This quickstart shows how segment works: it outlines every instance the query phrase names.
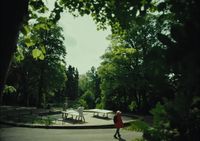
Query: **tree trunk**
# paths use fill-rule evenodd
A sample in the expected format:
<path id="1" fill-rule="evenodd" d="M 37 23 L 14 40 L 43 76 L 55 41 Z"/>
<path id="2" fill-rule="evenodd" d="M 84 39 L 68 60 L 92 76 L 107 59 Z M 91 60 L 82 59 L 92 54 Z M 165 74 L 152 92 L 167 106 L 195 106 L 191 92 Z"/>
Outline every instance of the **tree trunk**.
<path id="1" fill-rule="evenodd" d="M 43 96 L 43 87 L 44 75 L 44 71 L 43 64 L 41 61 L 41 63 L 40 66 L 41 64 L 40 69 L 40 75 L 38 87 L 38 95 L 37 104 L 37 108 L 42 108 Z"/>
<path id="2" fill-rule="evenodd" d="M 1 36 L 0 45 L 0 105 L 2 104 L 3 96 L 3 89 L 6 82 L 7 76 L 7 75 L 11 61 L 12 56 L 16 49 L 16 44 L 18 36 L 19 31 L 22 25 L 23 20 L 24 16 L 28 13 L 28 4 L 29 0 L 6 0 L 1 2 L 0 10 L 1 16 L 1 24 L 0 28 L 1 28 L 0 32 Z"/>

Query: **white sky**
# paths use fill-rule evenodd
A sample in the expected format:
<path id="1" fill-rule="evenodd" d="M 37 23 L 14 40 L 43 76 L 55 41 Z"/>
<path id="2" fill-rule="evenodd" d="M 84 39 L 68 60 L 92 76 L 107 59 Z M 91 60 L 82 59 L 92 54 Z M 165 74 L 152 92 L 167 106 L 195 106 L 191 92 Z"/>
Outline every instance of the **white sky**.
<path id="1" fill-rule="evenodd" d="M 63 27 L 64 35 L 65 39 L 64 43 L 66 47 L 67 53 L 66 59 L 67 65 L 71 65 L 77 68 L 78 68 L 79 74 L 82 74 L 87 72 L 93 66 L 97 68 L 99 65 L 101 61 L 100 56 L 104 54 L 105 50 L 108 46 L 110 42 L 106 40 L 106 37 L 111 33 L 110 29 L 109 29 L 105 31 L 97 31 L 96 29 L 96 25 L 92 19 L 91 17 L 87 16 L 74 18 L 73 16 L 67 13 L 63 13 L 59 22 L 60 26 Z"/>
<path id="2" fill-rule="evenodd" d="M 101 61 L 100 56 L 102 56 L 109 45 L 109 41 L 105 39 L 111 32 L 110 28 L 104 31 L 97 31 L 97 28 L 95 23 L 90 16 L 85 16 L 81 17 L 81 16 L 75 18 L 70 14 L 65 11 L 62 14 L 59 24 L 63 29 L 65 39 L 64 44 L 66 48 L 67 53 L 66 58 L 67 65 L 72 65 L 72 66 L 77 68 L 79 72 L 79 74 L 83 74 L 90 70 L 93 65 L 96 69 L 99 66 Z M 54 0 L 47 0 L 47 5 L 51 11 L 54 6 Z"/>

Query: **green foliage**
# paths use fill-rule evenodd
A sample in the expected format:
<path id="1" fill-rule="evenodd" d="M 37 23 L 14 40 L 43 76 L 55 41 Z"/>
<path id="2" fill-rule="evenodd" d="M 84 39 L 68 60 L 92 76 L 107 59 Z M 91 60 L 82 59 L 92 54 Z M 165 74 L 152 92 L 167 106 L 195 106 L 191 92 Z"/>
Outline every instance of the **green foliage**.
<path id="1" fill-rule="evenodd" d="M 116 24 L 116 28 L 114 33 L 107 38 L 112 41 L 110 46 L 102 57 L 103 61 L 98 69 L 98 73 L 101 78 L 102 99 L 103 105 L 108 106 L 106 105 L 112 106 L 108 108 L 112 108 L 115 107 L 119 108 L 123 108 L 124 111 L 131 109 L 135 111 L 142 112 L 147 112 L 150 108 L 154 106 L 157 101 L 163 97 L 168 97 L 164 95 L 168 81 L 167 80 L 166 74 L 169 70 L 165 65 L 165 55 L 160 55 L 165 51 L 165 47 L 156 39 L 157 33 L 162 32 L 162 28 L 168 31 L 168 24 L 159 23 L 155 22 L 158 20 L 158 16 L 152 15 L 150 14 L 142 18 L 142 26 L 137 22 L 133 22 L 130 26 L 129 30 L 124 30 L 117 27 L 120 26 Z M 135 103 L 134 108 L 130 107 L 133 102 Z"/>
<path id="2" fill-rule="evenodd" d="M 137 103 L 134 101 L 132 101 L 128 106 L 130 111 L 135 111 L 137 108 Z"/>
<path id="3" fill-rule="evenodd" d="M 128 28 L 130 21 L 134 20 L 139 16 L 143 16 L 147 11 L 147 9 L 153 7 L 153 4 L 151 0 L 145 1 L 147 0 L 132 2 L 131 0 L 125 1 L 118 1 L 112 0 L 108 1 L 96 0 L 91 1 L 85 0 L 76 1 L 70 0 L 60 0 L 60 4 L 67 8 L 67 10 L 71 13 L 75 15 L 77 15 L 77 10 L 79 15 L 85 15 L 83 14 L 91 15 L 97 24 L 99 29 L 105 29 L 105 25 L 109 24 L 109 25 L 113 26 L 117 23 L 119 23 L 121 27 L 129 29 Z"/>
<path id="4" fill-rule="evenodd" d="M 29 47 L 34 46 L 36 44 L 29 38 L 31 37 L 26 37 L 24 43 L 25 41 L 26 46 Z"/>
<path id="5" fill-rule="evenodd" d="M 65 65 L 65 61 L 64 59 L 66 54 L 66 50 L 63 43 L 64 38 L 62 34 L 62 28 L 55 24 L 52 24 L 48 18 L 44 17 L 39 17 L 37 21 L 25 26 L 26 34 L 20 34 L 17 51 L 14 58 L 10 73 L 8 79 L 9 84 L 14 84 L 12 85 L 16 87 L 17 91 L 20 95 L 18 99 L 21 104 L 26 105 L 43 105 L 47 105 L 45 103 L 49 101 L 55 94 L 61 94 L 61 92 L 65 86 L 66 77 L 65 70 L 66 70 Z M 15 80 L 12 79 L 14 76 Z"/>
<path id="6" fill-rule="evenodd" d="M 67 80 L 65 84 L 66 88 L 65 86 L 65 90 L 66 98 L 67 96 L 69 100 L 75 100 L 77 99 L 79 95 L 78 94 L 78 85 L 79 75 L 78 70 L 73 67 L 70 65 L 69 65 L 67 70 L 66 72 Z"/>
<path id="7" fill-rule="evenodd" d="M 176 136 L 179 134 L 177 130 L 176 129 L 172 130 L 168 128 L 170 127 L 164 127 L 162 128 L 149 128 L 145 133 L 144 131 L 143 137 L 149 141 L 158 141 L 162 140 L 169 141 L 176 140 Z"/>
<path id="8" fill-rule="evenodd" d="M 141 138 L 137 138 L 132 141 L 147 141 L 145 139 Z"/>
<path id="9" fill-rule="evenodd" d="M 42 0 L 31 0 L 30 2 L 30 6 L 32 9 L 32 11 L 37 11 L 43 13 L 44 13 L 47 8 L 45 6 Z"/>
<path id="10" fill-rule="evenodd" d="M 101 96 L 100 98 L 100 79 L 95 68 L 93 66 L 90 71 L 88 71 L 85 75 L 81 75 L 79 81 L 79 92 L 82 100 L 83 98 L 85 102 L 86 101 L 87 104 L 89 108 L 95 108 L 95 105 L 98 104 L 99 104 Z"/>
<path id="11" fill-rule="evenodd" d="M 35 124 L 44 124 L 46 126 L 52 125 L 53 123 L 53 119 L 49 116 L 48 116 L 44 118 L 38 118 L 38 117 L 31 120 L 33 120 L 32 123 Z M 29 116 L 29 118 L 30 118 L 30 117 Z"/>
<path id="12" fill-rule="evenodd" d="M 146 130 L 150 127 L 146 122 L 139 120 L 135 120 L 137 121 L 132 122 L 130 126 L 126 128 L 129 130 L 140 132 L 144 132 Z"/>
<path id="13" fill-rule="evenodd" d="M 42 15 L 43 15 L 47 14 L 45 13 L 48 12 L 49 9 L 46 7 L 45 2 L 42 1 L 44 0 L 30 0 L 29 3 L 28 11 L 29 13 L 28 19 L 29 18 L 28 20 L 31 20 L 36 19 Z"/>
<path id="14" fill-rule="evenodd" d="M 179 133 L 176 140 L 187 140 L 185 141 L 194 140 L 199 140 L 199 135 L 196 133 L 199 132 L 200 127 L 194 125 L 198 125 L 197 119 L 198 111 L 196 114 L 192 114 L 191 109 L 193 109 L 192 102 L 197 97 L 199 97 L 199 85 L 198 83 L 200 78 L 199 76 L 200 72 L 199 66 L 199 62 L 197 58 L 197 54 L 199 43 L 197 38 L 200 33 L 200 29 L 193 25 L 200 25 L 198 18 L 199 8 L 199 2 L 195 0 L 193 1 L 189 1 L 186 5 L 186 1 L 164 1 L 161 7 L 172 12 L 177 22 L 172 23 L 171 30 L 170 34 L 173 39 L 171 39 L 167 36 L 163 35 L 158 35 L 159 39 L 167 48 L 167 58 L 168 66 L 173 74 L 172 80 L 170 83 L 174 90 L 175 97 L 171 100 L 166 102 L 166 110 L 169 117 L 170 126 L 178 130 Z M 191 117 L 194 120 L 190 120 Z"/>
<path id="15" fill-rule="evenodd" d="M 99 109 L 103 109 L 104 107 L 102 103 L 97 103 L 95 108 Z"/>
<path id="16" fill-rule="evenodd" d="M 51 18 L 53 23 L 59 22 L 57 21 L 59 20 L 61 16 L 60 17 L 61 11 L 62 13 L 64 8 L 60 5 L 61 4 L 57 1 L 55 1 L 54 8 L 51 13 L 50 18 Z"/>
<path id="17" fill-rule="evenodd" d="M 155 108 L 151 110 L 151 112 L 153 116 L 153 126 L 148 128 L 144 130 L 144 135 L 143 133 L 144 138 L 150 141 L 156 141 L 165 140 L 167 141 L 176 140 L 176 139 L 179 134 L 178 130 L 170 126 L 170 122 L 168 114 L 165 109 L 166 109 L 164 105 L 162 105 L 159 103 L 158 102 Z"/>
<path id="18" fill-rule="evenodd" d="M 15 62 L 20 62 L 24 60 L 24 58 L 23 49 L 21 47 L 17 46 L 17 52 L 15 52 L 14 57 L 16 59 L 13 59 L 17 61 Z"/>
<path id="19" fill-rule="evenodd" d="M 133 70 L 131 65 L 134 63 L 132 59 L 133 56 L 134 58 L 135 53 L 135 49 L 129 48 L 125 48 L 118 46 L 120 47 L 114 47 L 107 51 L 102 57 L 105 60 L 98 69 L 98 73 L 101 78 L 102 82 L 101 86 L 102 92 L 102 93 L 105 97 L 104 98 L 105 101 L 104 102 L 106 106 L 108 102 L 111 107 L 111 103 L 118 105 L 120 103 L 114 103 L 116 104 L 113 103 L 118 101 L 115 101 L 120 99 L 118 98 L 123 98 L 123 93 L 120 92 L 122 92 L 124 88 L 128 90 L 130 85 L 129 84 L 134 80 L 130 77 L 128 77 L 132 74 L 131 70 Z M 110 101 L 111 99 L 112 101 L 112 102 Z M 114 94 L 113 96 L 111 95 Z"/>
<path id="20" fill-rule="evenodd" d="M 91 108 L 89 109 L 96 107 L 94 106 L 95 102 L 94 104 L 95 99 L 94 94 L 90 91 L 89 90 L 87 91 L 83 94 L 81 98 L 85 100 L 88 106 L 88 108 Z"/>
<path id="21" fill-rule="evenodd" d="M 45 125 L 48 126 L 52 124 L 53 122 L 53 121 L 48 115 L 47 118 L 43 121 L 45 121 Z"/>
<path id="22" fill-rule="evenodd" d="M 78 102 L 80 106 L 82 106 L 86 109 L 90 108 L 89 107 L 86 100 L 82 98 L 80 98 Z"/>
<path id="23" fill-rule="evenodd" d="M 45 72 L 49 70 L 57 72 L 63 72 L 63 65 L 56 69 L 51 69 L 59 65 L 55 63 L 59 58 L 62 53 L 63 49 L 59 50 L 47 48 L 44 38 L 51 37 L 46 35 L 60 17 L 62 11 L 64 6 L 69 13 L 82 15 L 87 14 L 92 16 L 99 28 L 104 29 L 108 24 L 112 27 L 111 46 L 106 53 L 102 56 L 103 61 L 97 72 L 101 79 L 101 96 L 97 96 L 102 102 L 98 104 L 106 108 L 120 108 L 126 110 L 133 101 L 136 103 L 138 111 L 146 110 L 145 113 L 159 101 L 166 105 L 157 104 L 156 108 L 151 111 L 154 117 L 154 123 L 152 127 L 144 131 L 144 137 L 149 140 L 155 141 L 166 140 L 199 140 L 199 84 L 200 79 L 199 56 L 199 37 L 200 31 L 199 24 L 199 1 L 195 0 L 188 1 L 168 0 L 160 1 L 148 0 L 136 1 L 128 0 L 124 1 L 116 0 L 91 0 L 59 0 L 55 2 L 55 7 L 48 20 L 36 14 L 38 12 L 41 14 L 47 10 L 42 0 L 31 0 L 29 10 L 29 18 L 35 19 L 31 28 L 24 26 L 22 31 L 26 35 L 24 43 L 22 46 L 32 48 L 34 57 L 39 58 L 41 52 L 46 55 L 39 60 L 35 61 L 31 60 L 25 61 L 19 57 L 15 58 L 24 62 L 17 73 L 24 72 L 19 76 L 24 76 L 23 80 L 27 82 L 31 82 L 33 87 L 25 91 L 37 94 L 37 90 L 42 94 L 51 92 L 55 90 L 50 84 L 44 85 L 44 82 L 49 82 L 50 79 L 45 80 Z M 86 99 L 90 98 L 94 91 L 92 89 L 86 93 Z M 58 45 L 60 42 L 53 43 L 53 38 L 51 38 L 52 47 Z M 32 69 L 24 67 L 27 64 L 31 64 Z M 30 51 L 24 50 L 26 55 L 31 54 Z M 36 90 L 34 89 L 37 84 L 41 87 Z M 55 56 L 51 54 L 61 52 Z M 36 68 L 40 68 L 39 74 Z M 88 86 L 86 85 L 80 87 L 83 88 Z M 35 77 L 30 77 L 33 73 Z"/>
<path id="24" fill-rule="evenodd" d="M 160 103 L 159 101 L 156 105 L 156 107 L 149 112 L 153 115 L 154 120 L 153 118 L 153 121 L 155 126 L 157 125 L 161 125 L 163 124 L 159 122 L 166 122 L 166 124 L 170 124 L 168 123 L 167 122 L 168 118 L 167 117 L 167 113 L 164 106 L 160 104 Z"/>
<path id="25" fill-rule="evenodd" d="M 175 134 L 176 132 L 176 137 L 175 139 L 179 140 L 184 138 L 186 140 L 194 140 L 198 139 L 198 132 L 200 128 L 199 123 L 200 123 L 199 116 L 199 98 L 197 97 L 192 98 L 192 99 L 188 96 L 182 94 L 178 94 L 176 98 L 175 96 L 175 99 L 171 101 L 167 101 L 165 105 L 166 105 L 165 108 L 167 112 L 170 124 L 170 126 Z M 174 106 L 175 105 L 177 106 Z"/>
<path id="26" fill-rule="evenodd" d="M 40 60 L 44 60 L 44 55 L 41 50 L 40 50 L 36 48 L 33 50 L 32 49 L 32 54 L 33 58 L 37 60 L 39 57 Z"/>
<path id="27" fill-rule="evenodd" d="M 7 94 L 11 94 L 16 92 L 17 91 L 15 87 L 11 86 L 5 85 L 3 92 L 3 93 Z"/>

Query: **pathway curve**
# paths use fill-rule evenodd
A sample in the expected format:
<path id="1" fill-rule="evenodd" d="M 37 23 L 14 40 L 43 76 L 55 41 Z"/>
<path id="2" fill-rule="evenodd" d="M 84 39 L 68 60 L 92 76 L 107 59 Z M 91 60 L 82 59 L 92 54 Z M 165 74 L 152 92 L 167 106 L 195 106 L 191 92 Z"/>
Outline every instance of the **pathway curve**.
<path id="1" fill-rule="evenodd" d="M 142 133 L 138 132 L 129 131 L 125 130 L 121 130 L 122 139 L 121 140 L 113 138 L 113 134 L 115 131 L 115 129 L 46 129 L 32 128 L 14 127 L 6 125 L 0 125 L 0 140 L 3 141 L 115 141 L 119 140 L 120 141 L 131 141 L 136 138 L 142 137 Z"/>

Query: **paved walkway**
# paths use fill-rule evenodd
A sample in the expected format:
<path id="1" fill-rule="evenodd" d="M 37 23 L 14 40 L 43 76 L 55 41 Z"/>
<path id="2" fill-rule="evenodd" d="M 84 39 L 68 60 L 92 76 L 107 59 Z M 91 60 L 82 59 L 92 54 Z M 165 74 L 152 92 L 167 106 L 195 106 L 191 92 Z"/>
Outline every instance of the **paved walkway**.
<path id="1" fill-rule="evenodd" d="M 85 126 L 86 127 L 98 127 L 96 126 L 103 127 L 112 127 L 113 125 L 113 116 L 115 115 L 111 114 L 110 113 L 109 118 L 95 117 L 94 118 L 93 113 L 88 112 L 84 112 L 85 122 L 77 122 L 73 120 L 69 119 L 64 120 L 64 121 L 60 118 L 58 118 L 62 116 L 59 114 L 53 116 L 57 116 L 57 120 L 58 119 L 55 124 L 55 126 L 63 126 L 68 127 L 66 126 L 70 127 L 69 126 L 73 127 L 77 126 L 75 127 L 80 127 L 80 128 Z M 126 116 L 122 116 L 122 120 L 123 118 L 124 123 L 128 123 L 134 120 L 133 118 Z"/>
<path id="2" fill-rule="evenodd" d="M 92 112 L 84 112 L 85 120 L 85 122 L 82 122 L 70 119 L 71 118 L 64 120 L 62 119 L 62 115 L 63 114 L 59 113 L 51 115 L 49 116 L 54 119 L 53 124 L 48 127 L 49 128 L 80 128 L 88 129 L 91 128 L 112 128 L 114 127 L 113 122 L 113 114 L 109 114 L 109 118 L 94 117 Z M 26 107 L 12 108 L 14 107 L 5 107 L 0 109 L 5 112 L 2 115 L 6 116 L 7 113 L 13 117 L 18 117 L 21 109 L 21 113 L 22 113 L 28 110 L 32 110 L 35 112 L 37 112 L 43 110 L 42 112 L 47 112 L 48 114 L 48 111 L 44 111 L 43 109 L 30 109 Z M 23 113 L 21 117 L 17 118 L 18 119 L 14 121 L 7 119 L 9 118 L 3 118 L 3 122 L 5 123 L 9 123 L 13 125 L 26 127 L 30 126 L 31 127 L 43 127 L 47 128 L 45 126 L 41 124 L 23 123 L 23 117 L 31 113 L 27 113 L 24 115 Z M 135 120 L 136 119 L 128 116 L 122 116 L 122 118 L 125 124 Z M 11 111 L 9 112 L 6 111 Z M 46 117 L 45 115 L 44 118 Z M 30 114 L 29 116 L 31 116 Z"/>
<path id="3" fill-rule="evenodd" d="M 0 140 L 3 141 L 118 141 L 116 140 L 123 141 L 132 141 L 136 138 L 140 138 L 142 135 L 142 133 L 138 132 L 129 131 L 125 130 L 121 130 L 122 139 L 114 139 L 113 136 L 115 129 L 50 129 L 30 128 L 14 127 L 10 126 L 0 125 Z"/>
<path id="4" fill-rule="evenodd" d="M 109 118 L 101 118 L 93 117 L 93 114 L 88 112 L 84 112 L 86 122 L 85 123 L 79 122 L 73 122 L 75 121 L 69 119 L 64 121 L 62 119 L 61 113 L 59 114 L 51 115 L 56 119 L 51 127 L 52 128 L 57 128 L 57 129 L 53 129 L 35 128 L 19 127 L 1 124 L 0 125 L 0 141 L 118 141 L 116 140 L 123 141 L 133 141 L 133 139 L 139 138 L 143 137 L 141 132 L 135 132 L 122 129 L 121 131 L 122 139 L 114 139 L 113 136 L 115 129 L 111 127 L 113 127 L 113 114 L 109 115 Z M 18 109 L 24 109 L 20 107 L 20 108 L 17 109 L 12 107 L 7 108 L 9 109 L 3 109 L 1 107 L 1 113 L 6 114 L 8 114 L 8 110 L 10 110 L 11 114 L 14 112 L 14 114 L 19 113 Z M 135 119 L 132 118 L 127 116 L 123 116 L 123 121 L 126 123 L 131 121 Z M 22 123 L 18 122 L 15 124 L 26 125 L 26 123 L 20 122 Z M 43 125 L 39 125 L 39 126 L 47 128 Z M 80 128 L 84 128 L 85 129 L 80 129 Z"/>

